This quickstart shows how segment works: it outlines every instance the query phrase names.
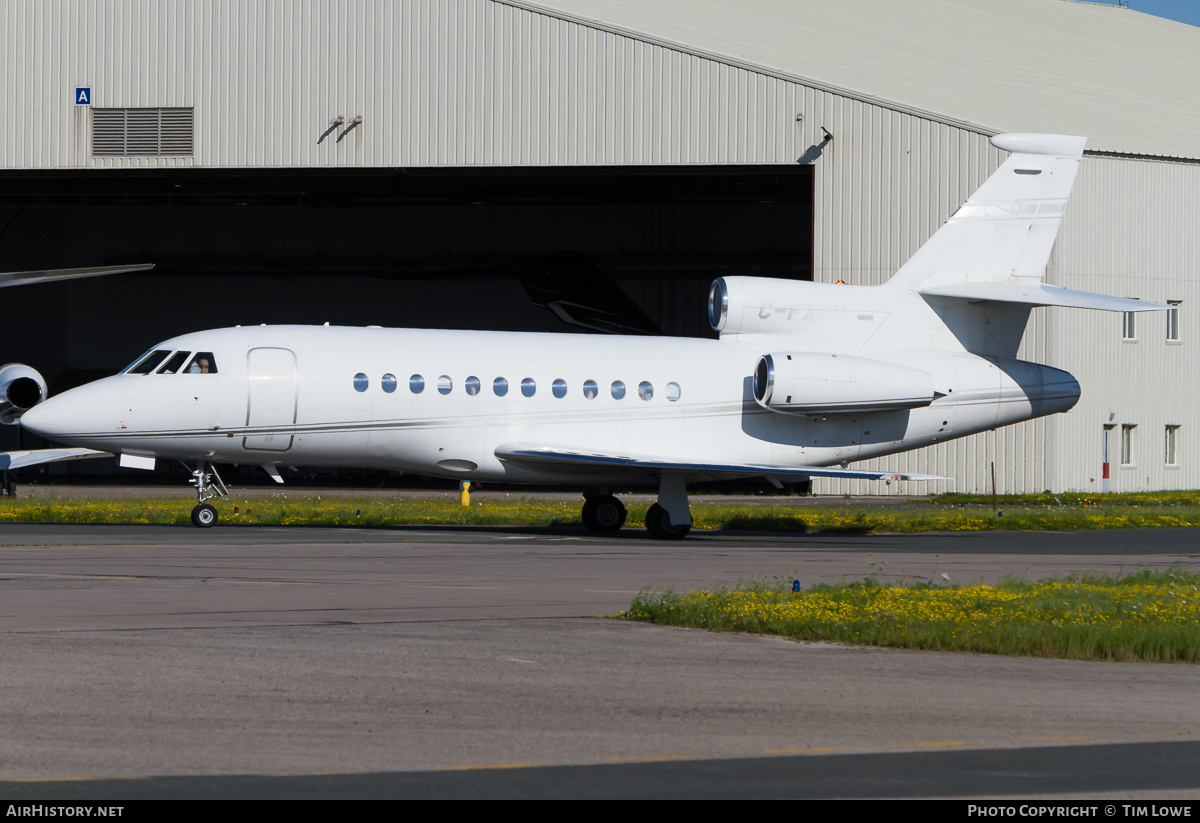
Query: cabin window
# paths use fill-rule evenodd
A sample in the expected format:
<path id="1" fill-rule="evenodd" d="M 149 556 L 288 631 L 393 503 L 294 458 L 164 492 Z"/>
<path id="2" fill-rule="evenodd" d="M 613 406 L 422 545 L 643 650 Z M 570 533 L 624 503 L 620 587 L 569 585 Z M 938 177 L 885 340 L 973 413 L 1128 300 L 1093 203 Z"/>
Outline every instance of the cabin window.
<path id="1" fill-rule="evenodd" d="M 566 381 L 560 378 L 561 379 L 555 379 L 552 383 L 552 393 L 555 397 L 560 399 L 566 396 L 568 388 Z"/>
<path id="2" fill-rule="evenodd" d="M 521 380 L 521 391 L 524 397 L 533 397 L 536 391 L 536 383 L 534 379 L 528 377 Z"/>
<path id="3" fill-rule="evenodd" d="M 653 395 L 653 387 L 651 383 L 647 381 L 644 381 L 639 384 L 638 391 L 638 395 L 641 400 L 647 401 L 652 399 Z"/>
<path id="4" fill-rule="evenodd" d="M 669 401 L 674 402 L 681 398 L 681 389 L 678 383 L 671 382 L 666 385 L 666 396 Z"/>
<path id="5" fill-rule="evenodd" d="M 620 400 L 625 396 L 626 390 L 625 384 L 622 381 L 618 380 L 611 383 L 611 394 L 614 399 Z"/>
<path id="6" fill-rule="evenodd" d="M 128 374 L 148 374 L 154 370 L 171 352 L 170 350 L 155 350 L 147 355 L 128 370 Z"/>
<path id="7" fill-rule="evenodd" d="M 191 353 L 190 351 L 179 351 L 172 355 L 158 371 L 157 374 L 176 374 L 187 360 Z"/>
<path id="8" fill-rule="evenodd" d="M 496 396 L 501 397 L 506 396 L 508 389 L 508 382 L 506 378 L 498 377 L 493 382 L 493 390 Z"/>
<path id="9" fill-rule="evenodd" d="M 586 399 L 594 399 L 598 393 L 598 384 L 593 380 L 586 380 L 583 385 L 583 391 Z"/>
<path id="10" fill-rule="evenodd" d="M 410 378 L 409 383 L 411 392 L 415 394 L 419 394 L 424 391 L 425 383 L 423 376 L 419 374 L 413 374 Z"/>
<path id="11" fill-rule="evenodd" d="M 480 390 L 480 381 L 478 377 L 474 376 L 469 376 L 464 383 L 466 393 L 470 396 L 476 396 Z"/>
<path id="12" fill-rule="evenodd" d="M 369 379 L 365 373 L 359 373 L 354 376 L 353 381 L 354 389 L 358 392 L 364 392 L 367 390 L 369 383 Z"/>
<path id="13" fill-rule="evenodd" d="M 439 393 L 443 395 L 448 395 L 452 389 L 452 381 L 450 377 L 445 375 L 443 375 L 438 378 L 437 384 Z"/>
<path id="14" fill-rule="evenodd" d="M 381 380 L 381 384 L 384 391 L 388 393 L 394 392 L 397 386 L 397 378 L 391 373 L 383 375 Z"/>
<path id="15" fill-rule="evenodd" d="M 198 352 L 186 369 L 186 373 L 191 374 L 213 374 L 217 373 L 217 369 L 214 356 L 211 352 Z"/>

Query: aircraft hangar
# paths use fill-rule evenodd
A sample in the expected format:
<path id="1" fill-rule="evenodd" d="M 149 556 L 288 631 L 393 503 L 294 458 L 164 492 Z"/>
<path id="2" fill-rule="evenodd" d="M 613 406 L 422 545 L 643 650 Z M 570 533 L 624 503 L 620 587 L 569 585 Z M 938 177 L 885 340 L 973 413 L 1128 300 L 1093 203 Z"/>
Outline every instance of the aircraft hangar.
<path id="1" fill-rule="evenodd" d="M 951 476 L 956 483 L 878 485 L 818 480 L 818 492 L 990 491 L 993 465 L 998 491 L 1102 490 L 1106 454 L 1112 491 L 1200 487 L 1200 417 L 1194 384 L 1200 298 L 1200 89 L 1191 81 L 1200 65 L 1200 30 L 1111 5 L 1061 0 L 931 0 L 927 2 L 778 0 L 130 0 L 8 0 L 0 5 L 0 270 L 153 262 L 153 272 L 6 290 L 5 359 L 35 365 L 56 391 L 114 371 L 155 342 L 179 333 L 234 324 L 315 323 L 606 333 L 713 335 L 704 316 L 709 282 L 726 273 L 873 285 L 886 279 L 1004 159 L 987 138 L 1006 131 L 1086 134 L 1088 147 L 1046 279 L 1056 285 L 1179 305 L 1172 313 L 1130 315 L 1037 308 L 1020 356 L 1064 368 L 1078 376 L 1084 394 L 1072 412 L 882 460 L 888 468 Z M 7 428 L 0 445 L 15 448 L 19 434 Z"/>

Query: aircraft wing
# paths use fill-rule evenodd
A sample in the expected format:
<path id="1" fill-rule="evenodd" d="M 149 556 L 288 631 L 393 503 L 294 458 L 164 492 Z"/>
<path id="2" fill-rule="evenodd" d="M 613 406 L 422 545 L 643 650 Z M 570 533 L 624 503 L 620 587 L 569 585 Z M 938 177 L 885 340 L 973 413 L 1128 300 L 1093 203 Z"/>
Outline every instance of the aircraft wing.
<path id="1" fill-rule="evenodd" d="M 971 301 L 990 301 L 1020 303 L 1035 306 L 1054 306 L 1125 312 L 1134 311 L 1166 310 L 1173 307 L 1167 305 L 1076 290 L 1053 286 L 1042 283 L 986 282 L 982 283 L 960 283 L 919 289 L 922 295 L 963 299 Z"/>
<path id="2" fill-rule="evenodd" d="M 51 448 L 53 449 L 28 450 L 0 453 L 0 470 L 16 469 L 29 466 L 75 459 L 85 459 L 97 457 L 111 457 L 112 453 L 83 448 Z"/>
<path id="3" fill-rule="evenodd" d="M 597 469 L 625 470 L 630 474 L 680 473 L 718 478 L 769 476 L 777 478 L 807 479 L 813 477 L 826 477 L 879 480 L 906 480 L 925 481 L 954 479 L 942 476 L 830 467 L 787 466 L 768 464 L 713 464 L 611 454 L 568 451 L 553 447 L 508 444 L 497 449 L 495 453 L 498 458 L 505 461 L 560 470 Z"/>
<path id="4" fill-rule="evenodd" d="M 0 273 L 0 288 L 43 282 L 47 282 L 91 277 L 151 269 L 156 264 L 132 264 L 134 265 L 45 270 L 40 270 Z"/>

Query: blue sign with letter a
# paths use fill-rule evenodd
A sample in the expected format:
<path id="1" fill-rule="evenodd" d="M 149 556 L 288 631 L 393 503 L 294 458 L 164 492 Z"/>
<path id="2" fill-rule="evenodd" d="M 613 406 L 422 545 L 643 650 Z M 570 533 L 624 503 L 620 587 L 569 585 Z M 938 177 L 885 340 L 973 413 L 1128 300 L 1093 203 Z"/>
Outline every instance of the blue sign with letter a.
<path id="1" fill-rule="evenodd" d="M 74 94 L 75 106 L 91 106 L 92 92 L 90 87 L 76 87 Z"/>

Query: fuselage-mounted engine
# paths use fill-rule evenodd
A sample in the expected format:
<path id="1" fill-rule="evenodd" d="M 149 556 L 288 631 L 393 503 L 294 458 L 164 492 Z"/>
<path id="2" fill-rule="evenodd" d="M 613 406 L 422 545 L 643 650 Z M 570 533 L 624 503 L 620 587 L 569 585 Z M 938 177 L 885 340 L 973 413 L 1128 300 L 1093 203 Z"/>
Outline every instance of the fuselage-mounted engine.
<path id="1" fill-rule="evenodd" d="M 934 388 L 934 377 L 927 371 L 860 357 L 825 353 L 783 352 L 763 355 L 758 362 L 753 381 L 754 398 L 763 407 L 779 412 L 805 415 L 819 415 L 917 408 L 928 405 L 940 395 Z"/>
<path id="2" fill-rule="evenodd" d="M 20 418 L 26 411 L 46 399 L 48 392 L 47 385 L 43 377 L 34 369 L 23 364 L 11 363 L 0 367 L 0 425 L 17 425 Z"/>

